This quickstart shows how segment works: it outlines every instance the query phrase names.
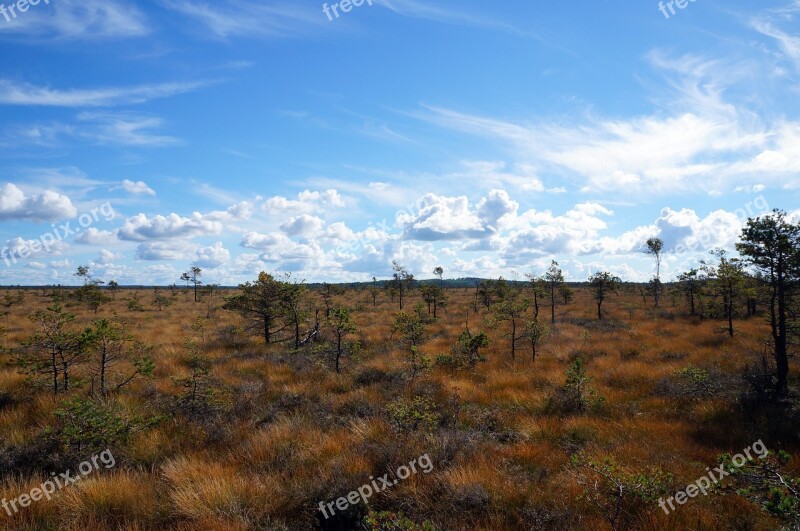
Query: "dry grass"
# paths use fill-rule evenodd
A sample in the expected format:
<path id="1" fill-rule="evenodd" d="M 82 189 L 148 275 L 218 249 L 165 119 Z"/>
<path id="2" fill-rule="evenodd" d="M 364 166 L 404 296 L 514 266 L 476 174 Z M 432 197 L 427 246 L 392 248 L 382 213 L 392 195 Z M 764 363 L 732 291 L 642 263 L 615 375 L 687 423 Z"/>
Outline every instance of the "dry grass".
<path id="1" fill-rule="evenodd" d="M 583 495 L 571 457 L 579 453 L 600 459 L 610 457 L 629 472 L 659 469 L 674 474 L 674 489 L 694 481 L 724 452 L 737 452 L 761 438 L 769 445 L 796 452 L 795 440 L 773 434 L 766 422 L 753 420 L 737 409 L 736 396 L 746 389 L 739 375 L 767 330 L 762 318 L 736 321 L 737 336 L 731 340 L 718 332 L 719 322 L 697 322 L 671 306 L 656 313 L 637 296 L 620 297 L 608 304 L 608 322 L 598 327 L 589 292 L 579 290 L 573 303 L 558 308 L 558 325 L 533 364 L 524 344 L 512 361 L 504 329 L 487 329 L 484 313 L 470 313 L 470 329 L 487 331 L 492 339 L 487 361 L 467 371 L 436 367 L 411 381 L 405 353 L 389 337 L 396 306 L 382 295 L 376 308 L 366 293 L 347 293 L 339 302 L 362 307 L 354 313 L 362 349 L 356 358 L 345 358 L 341 375 L 332 371 L 323 355 L 309 351 L 291 352 L 284 345 L 264 346 L 257 337 L 244 338 L 236 349 L 219 340 L 222 328 L 243 323 L 238 316 L 216 308 L 206 322 L 204 355 L 209 359 L 216 402 L 211 411 L 188 416 L 175 408 L 176 378 L 191 374 L 184 342 L 195 335 L 190 324 L 208 315 L 206 303 L 195 304 L 183 292 L 161 313 L 150 307 L 151 291 L 141 291 L 146 312 L 128 312 L 125 289 L 96 316 L 79 304 L 68 308 L 81 328 L 99 316 L 124 315 L 137 338 L 156 347 L 156 370 L 152 379 L 140 379 L 110 400 L 127 417 L 154 420 L 111 448 L 118 461 L 114 470 L 101 469 L 48 501 L 37 502 L 10 517 L 0 510 L 0 527 L 18 529 L 306 529 L 320 526 L 319 501 L 331 501 L 424 454 L 430 455 L 434 472 L 414 475 L 370 499 L 371 510 L 401 512 L 418 523 L 428 519 L 441 529 L 608 529 L 609 525 Z M 91 455 L 52 447 L 53 458 L 14 469 L 26 451 L 35 452 L 57 421 L 54 413 L 63 397 L 54 400 L 46 387 L 36 387 L 11 365 L 11 354 L 0 355 L 0 438 L 4 460 L 0 496 L 11 500 L 39 485 L 50 472 L 67 470 Z M 637 512 L 628 526 L 637 529 L 767 529 L 780 524 L 738 495 L 722 492 L 695 499 L 668 517 L 655 504 Z M 571 358 L 582 352 L 602 404 L 590 413 L 563 416 L 549 409 L 550 398 L 563 383 Z M 430 358 L 449 353 L 464 325 L 463 309 L 473 300 L 472 290 L 448 292 L 451 309 L 428 327 L 430 339 L 421 349 Z M 674 372 L 689 365 L 703 368 L 722 383 L 725 392 L 714 398 L 686 398 L 670 392 Z M 436 420 L 432 430 L 397 431 L 386 406 L 418 396 L 428 397 Z M 50 302 L 42 290 L 27 290 L 24 304 L 10 308 L 6 345 L 16 347 L 35 330 L 27 316 Z M 91 363 L 77 367 L 75 397 L 88 394 Z M 336 524 L 350 529 L 366 509 L 359 504 Z M 630 315 L 623 302 L 635 307 Z"/>

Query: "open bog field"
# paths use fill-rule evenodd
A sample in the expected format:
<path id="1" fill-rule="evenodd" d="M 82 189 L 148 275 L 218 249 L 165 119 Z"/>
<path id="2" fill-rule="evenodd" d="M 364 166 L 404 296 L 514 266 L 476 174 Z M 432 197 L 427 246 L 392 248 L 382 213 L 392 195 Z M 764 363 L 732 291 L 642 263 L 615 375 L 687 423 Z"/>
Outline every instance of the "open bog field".
<path id="1" fill-rule="evenodd" d="M 221 307 L 237 291 L 218 289 L 194 302 L 191 290 L 162 290 L 159 311 L 152 290 L 120 289 L 96 312 L 74 298 L 75 290 L 60 291 L 61 312 L 75 315 L 63 328 L 79 332 L 107 318 L 118 333 L 70 362 L 68 389 L 53 383 L 48 367 L 19 367 L 28 343 L 43 328 L 29 316 L 54 304 L 51 289 L 25 289 L 22 300 L 9 303 L 0 322 L 5 330 L 0 368 L 0 497 L 17 505 L 0 511 L 0 527 L 7 529 L 568 529 L 775 529 L 788 524 L 766 508 L 759 493 L 739 494 L 754 462 L 739 467 L 719 456 L 745 451 L 796 454 L 799 423 L 791 404 L 779 408 L 757 398 L 756 388 L 769 329 L 763 314 L 736 320 L 732 339 L 723 320 L 692 318 L 682 298 L 664 298 L 660 309 L 631 289 L 607 301 L 601 322 L 591 292 L 580 286 L 569 303 L 556 305 L 556 324 L 551 326 L 549 302 L 540 307 L 539 321 L 549 323 L 538 341 L 535 361 L 524 323 L 533 320 L 533 306 L 519 316 L 515 356 L 511 358 L 511 321 L 497 319 L 496 305 L 477 302 L 475 289 L 446 289 L 447 305 L 430 318 L 418 290 L 406 295 L 403 310 L 422 324 L 411 346 L 406 329 L 396 326 L 399 304 L 388 295 L 355 288 L 323 297 L 320 289 L 309 290 L 301 305 L 302 344 L 296 349 L 293 328 L 275 331 L 270 344 L 238 313 Z M 469 337 L 488 336 L 472 361 L 464 363 L 457 348 L 468 326 Z M 42 486 L 68 469 L 81 478 L 59 489 Z M 696 482 L 721 464 L 732 474 L 717 481 Z M 800 475 L 796 459 L 781 463 L 782 478 Z M 79 464 L 105 452 L 106 458 L 84 476 Z M 339 307 L 349 307 L 349 327 L 336 326 Z M 99 368 L 105 352 L 107 364 L 101 393 Z M 7 290 L 11 302 L 19 291 Z M 334 369 L 340 351 L 340 373 Z"/>

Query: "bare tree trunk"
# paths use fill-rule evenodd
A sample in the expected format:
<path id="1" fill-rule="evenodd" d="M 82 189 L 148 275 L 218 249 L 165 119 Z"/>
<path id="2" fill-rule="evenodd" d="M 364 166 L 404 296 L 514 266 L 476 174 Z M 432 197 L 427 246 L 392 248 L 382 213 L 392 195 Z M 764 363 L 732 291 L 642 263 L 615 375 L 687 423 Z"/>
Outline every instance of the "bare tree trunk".
<path id="1" fill-rule="evenodd" d="M 512 317 L 511 322 L 512 326 L 511 343 L 511 351 L 512 359 L 515 359 L 516 343 L 516 321 Z"/>
<path id="2" fill-rule="evenodd" d="M 783 264 L 779 264 L 778 282 L 777 291 L 777 304 L 778 308 L 777 323 L 777 330 L 773 326 L 773 334 L 775 342 L 775 354 L 777 370 L 777 391 L 780 396 L 784 396 L 788 389 L 788 378 L 789 368 L 787 350 L 787 326 L 785 292 L 784 280 L 782 270 Z"/>
<path id="3" fill-rule="evenodd" d="M 100 368 L 100 392 L 101 396 L 106 397 L 106 391 L 105 378 L 106 374 L 107 354 L 106 349 L 104 346 L 102 349 Z"/>
<path id="4" fill-rule="evenodd" d="M 342 337 L 340 332 L 337 336 L 337 343 L 336 368 L 336 372 L 339 373 L 340 371 L 340 360 L 342 352 Z"/>
<path id="5" fill-rule="evenodd" d="M 56 395 L 58 394 L 58 373 L 57 358 L 57 354 L 55 350 L 53 350 L 51 355 L 51 359 L 53 374 L 53 394 Z"/>

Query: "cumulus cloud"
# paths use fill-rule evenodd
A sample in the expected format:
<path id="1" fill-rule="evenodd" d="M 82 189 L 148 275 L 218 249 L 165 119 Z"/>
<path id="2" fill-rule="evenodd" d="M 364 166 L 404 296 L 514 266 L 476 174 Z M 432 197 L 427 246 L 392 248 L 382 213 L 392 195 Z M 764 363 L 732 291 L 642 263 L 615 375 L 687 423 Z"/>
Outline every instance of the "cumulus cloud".
<path id="1" fill-rule="evenodd" d="M 71 267 L 72 263 L 69 259 L 62 259 L 64 260 L 54 261 L 50 261 L 49 264 L 50 267 L 56 269 L 63 269 Z"/>
<path id="2" fill-rule="evenodd" d="M 125 178 L 119 188 L 133 195 L 144 195 L 155 196 L 156 194 L 154 190 L 148 186 L 145 182 L 141 181 L 136 182 L 126 179 Z"/>
<path id="3" fill-rule="evenodd" d="M 268 213 L 276 215 L 309 214 L 327 211 L 331 209 L 342 208 L 346 205 L 344 198 L 334 189 L 329 189 L 323 192 L 306 190 L 298 194 L 296 199 L 292 200 L 282 196 L 274 196 L 267 199 L 262 206 L 263 210 Z"/>
<path id="4" fill-rule="evenodd" d="M 202 247 L 196 251 L 196 257 L 194 263 L 195 266 L 203 268 L 215 269 L 224 265 L 230 261 L 231 256 L 229 251 L 225 248 L 221 242 L 217 242 L 213 245 L 208 247 Z"/>
<path id="5" fill-rule="evenodd" d="M 138 246 L 136 254 L 136 259 L 146 261 L 159 261 L 188 260 L 192 258 L 196 250 L 196 246 L 190 243 L 172 241 L 168 242 L 160 241 L 143 242 Z"/>
<path id="6" fill-rule="evenodd" d="M 508 214 L 513 214 L 517 212 L 519 205 L 516 201 L 513 201 L 505 190 L 493 190 L 477 204 L 477 212 L 482 221 L 487 224 L 494 227 L 501 218 Z"/>
<path id="7" fill-rule="evenodd" d="M 90 227 L 76 237 L 75 241 L 82 244 L 91 245 L 111 245 L 118 242 L 118 239 L 116 233 L 112 231 L 106 231 L 97 229 L 93 227 Z"/>
<path id="8" fill-rule="evenodd" d="M 251 218 L 254 210 L 254 204 L 250 201 L 242 201 L 233 205 L 224 211 L 214 211 L 209 213 L 204 216 L 205 219 L 211 221 L 216 221 L 229 222 L 246 220 Z"/>
<path id="9" fill-rule="evenodd" d="M 477 204 L 475 208 L 471 207 L 468 197 L 445 197 L 434 194 L 428 194 L 415 204 L 416 212 L 400 212 L 397 216 L 397 224 L 404 228 L 404 239 L 411 240 L 428 241 L 481 239 L 489 237 L 497 233 L 496 223 L 505 215 L 515 213 L 519 205 L 511 199 L 504 190 L 493 190 Z"/>
<path id="10" fill-rule="evenodd" d="M 260 259 L 260 254 L 244 253 L 236 257 L 234 264 L 234 269 L 235 273 L 241 275 L 254 276 L 263 271 L 266 271 L 267 267 L 266 263 Z"/>
<path id="11" fill-rule="evenodd" d="M 239 245 L 245 248 L 261 251 L 260 260 L 266 263 L 271 264 L 272 268 L 287 271 L 296 271 L 338 267 L 319 242 L 313 240 L 305 242 L 295 242 L 282 233 L 275 233 L 263 234 L 251 232 L 244 235 Z"/>
<path id="12" fill-rule="evenodd" d="M 123 255 L 110 251 L 106 249 L 100 249 L 98 257 L 95 262 L 102 265 L 107 265 L 111 264 L 115 261 L 123 258 Z"/>
<path id="13" fill-rule="evenodd" d="M 281 246 L 289 246 L 292 242 L 288 237 L 280 233 L 261 234 L 256 232 L 250 232 L 245 234 L 240 243 L 241 246 L 248 249 L 263 250 L 272 249 Z"/>
<path id="14" fill-rule="evenodd" d="M 519 216 L 507 217 L 503 226 L 510 229 L 507 237 L 501 241 L 500 255 L 510 263 L 520 263 L 530 259 L 561 254 L 586 254 L 598 251 L 596 240 L 601 232 L 607 228 L 607 223 L 601 216 L 613 216 L 612 211 L 596 203 L 587 202 L 577 205 L 562 215 L 555 215 L 548 211 L 529 210 Z"/>
<path id="15" fill-rule="evenodd" d="M 38 222 L 46 222 L 59 221 L 77 216 L 77 211 L 68 197 L 52 191 L 46 191 L 42 193 L 33 195 L 26 195 L 22 190 L 12 183 L 8 183 L 0 187 L 0 220 L 28 220 Z"/>
<path id="16" fill-rule="evenodd" d="M 43 245 L 41 240 L 27 240 L 21 237 L 16 237 L 7 241 L 0 251 L 0 258 L 16 263 L 16 261 L 20 259 L 39 258 L 52 255 L 58 256 L 68 249 L 70 245 L 58 240 L 51 242 L 47 241 L 47 248 Z"/>
<path id="17" fill-rule="evenodd" d="M 656 222 L 660 236 L 664 242 L 666 251 L 694 250 L 699 252 L 708 251 L 717 247 L 731 249 L 738 240 L 745 221 L 734 213 L 718 210 L 701 219 L 696 212 L 690 209 L 682 209 L 678 212 L 665 207 Z"/>
<path id="18" fill-rule="evenodd" d="M 397 261 L 413 272 L 426 271 L 431 271 L 438 265 L 438 260 L 434 251 L 434 245 L 430 242 L 417 242 L 398 240 L 387 240 L 389 241 L 373 244 L 367 244 L 352 259 L 344 260 L 341 264 L 342 271 L 360 273 L 365 275 L 383 277 L 391 275 L 392 271 L 392 261 Z"/>
<path id="19" fill-rule="evenodd" d="M 321 231 L 325 224 L 324 220 L 317 217 L 306 214 L 291 218 L 282 224 L 280 227 L 288 236 L 308 236 L 317 234 Z"/>
<path id="20" fill-rule="evenodd" d="M 118 237 L 123 240 L 134 241 L 162 240 L 178 238 L 190 238 L 200 236 L 216 235 L 222 232 L 222 224 L 195 212 L 189 217 L 183 217 L 173 213 L 167 216 L 157 215 L 149 218 L 145 214 L 141 213 L 128 219 L 118 231 Z"/>

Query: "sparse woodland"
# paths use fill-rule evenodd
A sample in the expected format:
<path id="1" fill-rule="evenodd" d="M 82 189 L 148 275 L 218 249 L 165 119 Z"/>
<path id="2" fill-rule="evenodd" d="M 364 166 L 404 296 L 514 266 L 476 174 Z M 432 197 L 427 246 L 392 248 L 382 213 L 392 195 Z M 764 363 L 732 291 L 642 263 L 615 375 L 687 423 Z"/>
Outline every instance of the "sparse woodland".
<path id="1" fill-rule="evenodd" d="M 800 230 L 778 214 L 749 222 L 736 257 L 719 252 L 672 283 L 660 279 L 662 248 L 655 240 L 646 244 L 657 265 L 651 284 L 633 284 L 601 271 L 580 284 L 566 284 L 557 263 L 524 281 L 488 280 L 468 288 L 451 288 L 439 267 L 430 282 L 414 278 L 432 275 L 394 264 L 394 276 L 354 287 L 306 285 L 301 279 L 264 273 L 236 290 L 204 285 L 199 267 L 185 274 L 179 287 L 136 290 L 92 278 L 90 269 L 80 268 L 81 288 L 3 289 L 0 382 L 0 497 L 12 499 L 101 450 L 111 449 L 118 464 L 10 516 L 0 510 L 0 526 L 9 529 L 487 529 L 796 529 L 799 524 L 800 400 L 797 359 L 800 268 Z M 656 502 L 692 482 L 726 454 L 733 454 L 761 439 L 777 457 L 768 464 L 754 463 L 706 496 L 697 496 L 667 516 Z M 426 453 L 435 467 L 325 521 L 316 507 Z"/>

